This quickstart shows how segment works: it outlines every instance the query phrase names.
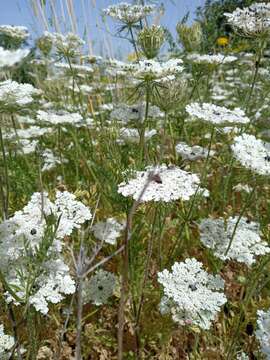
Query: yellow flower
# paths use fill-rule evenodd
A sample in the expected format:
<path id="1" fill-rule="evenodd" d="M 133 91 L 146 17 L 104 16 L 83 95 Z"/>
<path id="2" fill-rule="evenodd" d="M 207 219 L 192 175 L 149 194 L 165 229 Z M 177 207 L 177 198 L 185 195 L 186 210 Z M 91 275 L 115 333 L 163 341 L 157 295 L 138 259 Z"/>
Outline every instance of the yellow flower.
<path id="1" fill-rule="evenodd" d="M 130 62 L 134 62 L 137 61 L 137 55 L 134 51 L 133 53 L 129 53 L 127 56 L 127 60 Z"/>
<path id="2" fill-rule="evenodd" d="M 229 39 L 227 37 L 223 36 L 219 37 L 217 40 L 217 44 L 220 46 L 227 46 L 229 43 Z"/>

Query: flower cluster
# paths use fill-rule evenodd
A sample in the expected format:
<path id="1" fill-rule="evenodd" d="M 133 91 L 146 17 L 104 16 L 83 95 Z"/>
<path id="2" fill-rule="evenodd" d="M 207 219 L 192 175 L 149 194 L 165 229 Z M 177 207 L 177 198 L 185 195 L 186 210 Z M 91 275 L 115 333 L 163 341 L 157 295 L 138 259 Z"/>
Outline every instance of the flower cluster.
<path id="1" fill-rule="evenodd" d="M 242 352 L 238 354 L 237 355 L 237 360 L 249 360 L 249 357 L 246 353 Z"/>
<path id="2" fill-rule="evenodd" d="M 195 174 L 189 173 L 177 167 L 168 167 L 164 165 L 154 167 L 152 166 L 147 167 L 145 171 L 136 171 L 136 178 L 120 184 L 119 183 L 118 190 L 124 197 L 132 196 L 134 200 L 138 200 L 140 197 L 140 201 L 144 202 L 151 201 L 161 201 L 168 202 L 179 199 L 187 200 L 198 191 L 205 196 L 209 195 L 208 191 L 199 187 L 200 181 L 199 177 Z"/>
<path id="3" fill-rule="evenodd" d="M 191 117 L 199 119 L 203 121 L 208 122 L 214 125 L 224 126 L 234 124 L 234 125 L 241 124 L 247 124 L 250 120 L 245 115 L 244 111 L 238 108 L 231 110 L 225 107 L 219 106 L 209 103 L 203 103 L 202 105 L 198 103 L 193 103 L 186 106 L 186 110 Z"/>
<path id="4" fill-rule="evenodd" d="M 5 67 L 10 67 L 21 61 L 28 55 L 30 51 L 27 49 L 7 50 L 2 47 L 0 47 L 0 68 Z"/>
<path id="5" fill-rule="evenodd" d="M 125 227 L 126 226 L 122 223 L 117 222 L 117 220 L 113 218 L 109 218 L 104 222 L 99 222 L 95 224 L 92 228 L 95 237 L 101 241 L 105 241 L 104 242 L 109 244 L 114 245 L 116 244 L 117 238 L 121 236 L 121 232 Z"/>
<path id="6" fill-rule="evenodd" d="M 262 353 L 265 355 L 268 360 L 270 359 L 270 345 L 269 341 L 270 325 L 270 310 L 267 311 L 259 310 L 257 312 L 258 317 L 257 322 L 257 327 L 258 327 L 255 333 L 256 337 L 260 344 Z"/>
<path id="7" fill-rule="evenodd" d="M 71 58 L 76 56 L 80 54 L 80 50 L 81 48 L 85 43 L 79 36 L 75 34 L 70 32 L 65 35 L 58 33 L 53 33 L 45 32 L 43 37 L 49 38 L 56 50 L 59 55 L 63 55 L 68 58 Z"/>
<path id="8" fill-rule="evenodd" d="M 234 143 L 231 147 L 234 155 L 237 160 L 241 163 L 241 165 L 261 175 L 270 175 L 270 144 L 262 141 L 261 139 L 256 139 L 255 135 L 243 134 L 234 139 Z"/>
<path id="9" fill-rule="evenodd" d="M 134 77 L 140 80 L 146 80 L 151 81 L 161 79 L 165 79 L 171 76 L 174 76 L 180 73 L 184 70 L 183 65 L 182 67 L 183 61 L 180 59 L 171 59 L 165 62 L 160 62 L 153 60 L 141 60 L 135 64 L 127 64 L 125 68 L 131 71 Z"/>
<path id="10" fill-rule="evenodd" d="M 151 14 L 155 9 L 155 7 L 151 5 L 133 5 L 126 3 L 120 3 L 116 5 L 112 5 L 105 9 L 103 11 L 104 14 L 113 18 L 125 24 L 130 26 L 138 22 L 143 19 L 147 16 Z"/>
<path id="11" fill-rule="evenodd" d="M 5 360 L 10 358 L 10 351 L 14 345 L 15 343 L 14 338 L 11 336 L 5 334 L 4 331 L 4 327 L 1 323 L 0 328 L 0 355 L 2 360 Z"/>
<path id="12" fill-rule="evenodd" d="M 35 309 L 43 314 L 47 314 L 49 310 L 48 303 L 52 303 L 54 304 L 58 303 L 64 299 L 64 295 L 69 295 L 74 293 L 76 289 L 74 281 L 71 277 L 69 273 L 69 267 L 65 264 L 61 258 L 59 258 L 54 260 L 50 260 L 43 264 L 43 274 L 39 276 L 35 284 L 38 289 L 35 294 L 31 295 L 29 301 L 35 308 Z"/>
<path id="13" fill-rule="evenodd" d="M 121 123 L 126 124 L 131 121 L 136 121 L 134 122 L 142 121 L 144 120 L 146 104 L 144 102 L 140 104 L 127 105 L 125 104 L 120 104 L 111 112 L 110 117 L 111 120 L 116 120 L 120 122 Z M 160 109 L 156 106 L 154 106 L 150 105 L 148 109 L 148 117 L 151 118 L 162 118 L 164 117 L 164 113 L 160 111 Z"/>
<path id="14" fill-rule="evenodd" d="M 224 282 L 219 275 L 213 276 L 202 269 L 203 264 L 192 258 L 187 258 L 184 262 L 176 263 L 172 266 L 172 273 L 165 269 L 158 273 L 158 281 L 164 288 L 164 295 L 160 306 L 162 314 L 171 313 L 173 320 L 183 325 L 194 325 L 204 329 L 209 329 L 211 325 L 222 305 L 226 303 L 227 299 L 221 291 L 224 287 Z"/>
<path id="15" fill-rule="evenodd" d="M 0 25 L 0 37 L 3 36 L 12 40 L 19 46 L 20 45 L 29 37 L 29 33 L 27 28 L 23 26 L 18 26 L 4 25 Z"/>
<path id="16" fill-rule="evenodd" d="M 233 62 L 237 60 L 237 57 L 233 56 L 227 56 L 222 54 L 204 55 L 193 53 L 194 54 L 189 54 L 187 57 L 188 60 L 199 64 L 212 64 L 216 65 L 221 64 L 225 64 Z"/>
<path id="17" fill-rule="evenodd" d="M 40 90 L 35 89 L 31 84 L 20 84 L 15 81 L 7 80 L 0 83 L 0 112 L 11 112 L 23 110 L 23 109 L 34 101 L 34 96 L 40 95 Z"/>
<path id="18" fill-rule="evenodd" d="M 120 131 L 120 138 L 118 139 L 118 143 L 124 143 L 128 142 L 133 143 L 139 143 L 140 139 L 139 133 L 138 129 L 132 128 L 121 128 Z M 157 131 L 155 129 L 149 130 L 146 129 L 145 132 L 145 139 L 146 141 L 150 139 L 155 135 L 157 134 Z"/>
<path id="19" fill-rule="evenodd" d="M 26 296 L 30 295 L 29 300 L 37 310 L 44 314 L 48 313 L 48 302 L 56 303 L 62 300 L 64 294 L 72 294 L 75 290 L 75 284 L 69 274 L 69 267 L 65 264 L 61 254 L 62 248 L 62 241 L 65 236 L 71 235 L 72 231 L 79 228 L 83 223 L 91 218 L 91 214 L 88 208 L 80 202 L 76 200 L 74 195 L 66 191 L 63 192 L 57 191 L 55 202 L 50 201 L 47 193 L 34 193 L 30 201 L 22 210 L 15 212 L 14 216 L 0 224 L 0 251 L 6 256 L 1 258 L 0 265 L 1 271 L 6 275 L 6 280 L 12 288 L 16 289 L 15 292 L 22 302 L 27 301 Z M 27 284 L 30 278 L 28 261 L 34 262 L 38 262 L 40 268 L 34 279 L 34 285 L 30 294 L 29 289 Z M 6 292 L 7 301 L 15 301 L 11 293 Z M 45 255 L 44 248 L 47 248 Z M 16 269 L 20 269 L 19 273 Z"/>
<path id="20" fill-rule="evenodd" d="M 185 143 L 181 142 L 182 143 L 177 144 L 175 148 L 176 152 L 181 155 L 181 156 L 184 160 L 188 160 L 193 161 L 201 159 L 206 158 L 208 154 L 208 149 L 202 147 L 197 145 L 193 146 L 190 146 Z M 215 151 L 211 150 L 210 149 L 209 156 L 213 156 L 215 153 Z"/>
<path id="21" fill-rule="evenodd" d="M 116 276 L 112 273 L 100 269 L 96 272 L 97 273 L 84 283 L 83 296 L 85 304 L 90 301 L 97 306 L 107 303 L 108 299 L 112 296 L 116 286 Z"/>
<path id="22" fill-rule="evenodd" d="M 44 163 L 41 170 L 42 172 L 49 171 L 53 169 L 58 165 L 63 164 L 68 162 L 68 160 L 64 158 L 61 159 L 61 158 L 55 155 L 51 149 L 45 149 L 42 154 L 43 159 Z"/>
<path id="23" fill-rule="evenodd" d="M 66 124 L 74 125 L 82 123 L 83 118 L 80 114 L 76 113 L 71 113 L 63 111 L 58 113 L 52 112 L 48 112 L 41 110 L 40 109 L 37 113 L 37 118 L 40 122 L 44 122 L 53 125 L 61 125 Z"/>
<path id="24" fill-rule="evenodd" d="M 70 65 L 66 63 L 62 63 L 58 62 L 53 65 L 58 69 L 69 71 L 72 69 L 72 72 L 81 73 L 85 74 L 88 73 L 93 73 L 94 70 L 93 67 L 92 67 L 88 65 L 82 65 L 74 64 Z"/>
<path id="25" fill-rule="evenodd" d="M 212 249 L 215 256 L 223 260 L 229 259 L 244 263 L 249 267 L 256 262 L 256 256 L 266 254 L 270 252 L 270 248 L 266 242 L 261 240 L 259 228 L 259 224 L 248 220 L 247 218 L 243 217 L 239 220 L 238 217 L 230 217 L 225 221 L 222 219 L 206 219 L 202 220 L 199 226 L 201 241 L 206 247 Z M 232 239 L 230 248 L 228 249 L 231 239 Z"/>
<path id="26" fill-rule="evenodd" d="M 237 30 L 238 30 L 246 36 L 263 35 L 263 36 L 269 34 L 270 26 L 270 3 L 255 3 L 250 6 L 243 9 L 237 8 L 233 13 L 227 13 L 223 14 L 227 17 L 229 24 L 233 26 Z"/>

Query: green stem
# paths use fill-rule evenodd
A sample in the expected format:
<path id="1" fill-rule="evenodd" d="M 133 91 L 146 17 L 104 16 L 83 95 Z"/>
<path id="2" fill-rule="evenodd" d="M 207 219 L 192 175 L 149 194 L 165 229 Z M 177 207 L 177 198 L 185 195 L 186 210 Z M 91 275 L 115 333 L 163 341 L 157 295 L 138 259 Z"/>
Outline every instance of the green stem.
<path id="1" fill-rule="evenodd" d="M 265 47 L 265 43 L 263 40 L 256 55 L 255 67 L 253 77 L 248 96 L 246 100 L 246 111 L 250 108 L 251 104 L 250 103 L 258 77 L 258 73 L 261 62 L 263 56 L 263 52 Z"/>
<path id="2" fill-rule="evenodd" d="M 2 130 L 0 126 L 0 140 L 1 150 L 3 158 L 4 169 L 5 185 L 5 203 L 3 204 L 4 214 L 4 219 L 8 219 L 9 200 L 9 191 L 10 185 L 9 185 L 8 166 L 7 161 L 4 144 Z"/>
<path id="3" fill-rule="evenodd" d="M 27 314 L 27 328 L 28 332 L 29 348 L 27 359 L 35 360 L 37 359 L 38 349 L 38 338 L 37 327 L 36 314 L 34 308 L 30 307 L 29 308 Z"/>
<path id="4" fill-rule="evenodd" d="M 232 354 L 234 350 L 236 342 L 238 339 L 241 326 L 241 324 L 244 320 L 245 310 L 253 296 L 257 288 L 257 286 L 258 280 L 264 267 L 269 263 L 270 259 L 270 257 L 267 257 L 259 266 L 257 271 L 253 272 L 250 280 L 249 283 L 251 286 L 246 293 L 245 299 L 242 301 L 241 305 L 241 309 L 239 315 L 236 320 L 237 324 L 227 351 L 226 354 L 226 360 L 230 360 L 233 359 Z"/>
<path id="5" fill-rule="evenodd" d="M 148 81 L 146 84 L 146 99 L 145 112 L 144 119 L 141 125 L 140 136 L 140 143 L 141 157 L 141 161 L 146 160 L 144 159 L 149 157 L 148 156 L 145 138 L 145 131 L 147 126 L 148 120 L 149 109 L 150 95 L 150 87 Z"/>
<path id="6" fill-rule="evenodd" d="M 129 30 L 131 37 L 131 41 L 134 48 L 136 55 L 138 61 L 139 59 L 139 55 L 136 43 L 133 32 L 132 28 L 130 25 Z"/>
<path id="7" fill-rule="evenodd" d="M 201 182 L 197 187 L 194 195 L 193 196 L 189 210 L 187 215 L 181 228 L 179 233 L 178 238 L 169 254 L 168 259 L 171 259 L 174 255 L 174 253 L 177 247 L 178 243 L 181 238 L 183 231 L 186 231 L 186 226 L 188 222 L 189 222 L 191 218 L 196 204 L 198 199 L 201 199 L 202 195 L 202 193 L 201 193 L 197 196 L 199 191 L 201 187 L 201 183 L 203 183 L 208 173 L 208 166 L 209 164 L 211 147 L 213 142 L 215 131 L 215 127 L 213 126 L 212 128 L 211 135 L 208 147 L 208 151 L 203 172 Z"/>
<path id="8" fill-rule="evenodd" d="M 246 210 L 249 206 L 252 198 L 255 192 L 256 188 L 256 186 L 255 185 L 252 191 L 249 195 L 247 200 L 244 206 L 243 206 L 239 216 L 234 227 L 233 232 L 231 237 L 227 248 L 225 252 L 225 255 L 226 257 L 230 249 L 235 235 L 237 230 L 238 225 Z"/>

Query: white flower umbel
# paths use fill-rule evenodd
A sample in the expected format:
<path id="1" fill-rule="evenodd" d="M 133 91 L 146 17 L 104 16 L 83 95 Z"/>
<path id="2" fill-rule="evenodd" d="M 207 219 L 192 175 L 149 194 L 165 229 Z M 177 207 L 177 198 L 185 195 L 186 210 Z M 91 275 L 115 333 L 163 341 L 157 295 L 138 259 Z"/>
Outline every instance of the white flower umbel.
<path id="1" fill-rule="evenodd" d="M 105 9 L 103 11 L 104 14 L 113 18 L 121 22 L 130 26 L 138 22 L 143 19 L 147 16 L 151 14 L 155 10 L 155 6 L 149 5 L 133 5 L 126 3 L 123 2 L 116 5 L 112 5 Z"/>
<path id="2" fill-rule="evenodd" d="M 197 145 L 193 146 L 189 146 L 188 144 L 182 142 L 178 144 L 177 144 L 175 148 L 177 153 L 185 160 L 188 160 L 193 161 L 206 158 L 208 154 L 208 149 L 202 147 Z M 209 156 L 213 156 L 215 153 L 215 151 L 211 150 L 210 149 Z"/>
<path id="3" fill-rule="evenodd" d="M 66 57 L 72 57 L 80 55 L 81 49 L 82 47 L 85 43 L 79 36 L 75 34 L 70 32 L 65 35 L 58 33 L 50 33 L 46 31 L 43 36 L 46 37 L 51 40 L 52 43 L 56 50 L 59 55 L 63 55 Z"/>
<path id="4" fill-rule="evenodd" d="M 238 217 L 229 217 L 226 222 L 223 218 L 217 219 L 206 219 L 202 220 L 199 226 L 201 242 L 207 247 L 213 250 L 214 255 L 223 260 L 229 259 L 244 263 L 248 266 L 250 266 L 255 263 L 257 256 L 266 254 L 270 252 L 270 248 L 266 242 L 261 240 L 259 228 L 259 224 L 251 221 L 244 217 L 241 218 L 238 224 L 229 250 L 227 254 L 226 253 L 228 247 L 231 239 L 234 232 L 235 226 L 238 220 Z"/>
<path id="5" fill-rule="evenodd" d="M 214 320 L 222 305 L 226 303 L 227 299 L 223 292 L 224 282 L 222 278 L 218 275 L 214 276 L 203 270 L 203 264 L 191 257 L 180 263 L 176 262 L 172 267 L 172 273 L 165 269 L 158 273 L 158 281 L 164 288 L 164 297 L 162 298 L 161 307 L 163 313 L 170 313 L 174 321 L 182 325 L 195 325 L 203 329 L 209 329 L 213 320 Z"/>
<path id="6" fill-rule="evenodd" d="M 22 43 L 23 42 L 29 37 L 29 33 L 27 28 L 23 26 L 2 25 L 0 25 L 0 26 L 0 36 L 5 36 L 14 40 L 18 43 Z"/>
<path id="7" fill-rule="evenodd" d="M 53 125 L 61 125 L 67 124 L 74 125 L 82 123 L 83 119 L 81 115 L 77 113 L 61 112 L 60 113 L 48 112 L 41 110 L 40 109 L 37 113 L 37 118 L 40 122 L 44 122 Z"/>
<path id="8" fill-rule="evenodd" d="M 57 235 L 56 233 L 57 238 L 62 238 L 71 234 L 74 229 L 79 229 L 84 222 L 91 219 L 92 217 L 90 210 L 81 202 L 77 200 L 75 195 L 67 191 L 62 192 L 58 191 L 56 193 L 55 208 L 56 206 L 56 214 L 57 218 L 60 218 L 60 222 L 57 231 Z"/>
<path id="9" fill-rule="evenodd" d="M 7 50 L 2 47 L 0 47 L 0 68 L 3 67 L 10 67 L 18 63 L 27 56 L 30 52 L 31 51 L 27 49 Z"/>
<path id="10" fill-rule="evenodd" d="M 71 277 L 69 273 L 69 267 L 60 259 L 55 260 L 51 260 L 44 264 L 43 274 L 38 278 L 36 285 L 39 289 L 35 294 L 30 297 L 30 303 L 34 306 L 36 310 L 40 312 L 45 315 L 49 312 L 48 304 L 51 303 L 55 304 L 58 303 L 64 299 L 64 295 L 69 295 L 74 293 L 76 289 L 75 282 Z"/>
<path id="11" fill-rule="evenodd" d="M 49 200 L 47 193 L 34 193 L 29 202 L 22 210 L 15 212 L 14 216 L 4 223 L 0 224 L 0 233 L 1 235 L 1 230 L 6 234 L 1 242 L 1 247 L 7 258 L 16 259 L 25 253 L 25 239 L 29 244 L 30 248 L 34 252 L 42 239 L 46 226 L 45 216 L 53 215 L 56 219 L 60 219 L 56 234 L 56 239 L 61 240 L 66 236 L 71 235 L 73 229 L 78 228 L 86 221 L 91 219 L 92 216 L 90 210 L 83 204 L 75 199 L 75 195 L 65 191 L 64 192 L 56 191 L 56 199 L 54 203 Z"/>
<path id="12" fill-rule="evenodd" d="M 107 303 L 108 299 L 112 296 L 116 285 L 116 277 L 113 273 L 105 271 L 103 269 L 99 269 L 90 279 L 84 283 L 83 293 L 84 303 L 91 302 L 98 306 Z"/>
<path id="13" fill-rule="evenodd" d="M 66 63 L 58 63 L 60 62 L 54 64 L 54 65 L 57 69 L 61 69 L 66 71 L 70 71 L 72 68 L 72 72 L 85 74 L 89 73 L 93 73 L 94 70 L 93 67 L 92 67 L 88 65 L 84 65 L 72 64 L 70 65 Z"/>
<path id="14" fill-rule="evenodd" d="M 144 101 L 140 104 L 127 105 L 125 104 L 120 104 L 114 109 L 113 110 L 110 115 L 110 120 L 113 121 L 115 120 L 120 122 L 121 123 L 126 124 L 129 122 L 141 122 L 144 120 L 145 114 L 145 109 L 146 105 Z M 164 118 L 164 113 L 156 106 L 149 105 L 148 113 L 148 117 L 151 118 L 159 119 Z"/>
<path id="15" fill-rule="evenodd" d="M 33 138 L 40 137 L 48 133 L 52 132 L 53 129 L 51 128 L 45 127 L 47 128 L 43 128 L 36 126 L 30 126 L 30 127 L 22 129 L 16 129 L 16 134 L 15 131 L 12 133 L 7 133 L 9 134 L 5 135 L 5 138 L 10 139 L 15 139 L 18 137 L 17 136 L 21 139 L 29 139 Z M 20 118 L 18 120 L 19 123 L 21 123 Z"/>
<path id="16" fill-rule="evenodd" d="M 128 142 L 133 143 L 139 143 L 140 139 L 140 137 L 138 129 L 130 128 L 122 128 L 121 127 L 119 137 L 120 135 L 120 144 L 123 140 L 124 143 Z M 145 139 L 146 141 L 151 139 L 151 138 L 157 134 L 157 130 L 153 129 L 151 130 L 147 130 L 146 128 L 145 133 Z"/>
<path id="17" fill-rule="evenodd" d="M 257 329 L 255 333 L 256 337 L 260 344 L 261 350 L 262 352 L 268 360 L 270 359 L 270 344 L 269 340 L 270 328 L 270 310 L 267 311 L 259 310 L 257 312 L 258 317 L 257 322 Z"/>
<path id="18" fill-rule="evenodd" d="M 225 64 L 233 62 L 237 60 L 237 57 L 233 56 L 220 54 L 206 55 L 207 54 L 201 55 L 202 54 L 192 53 L 194 54 L 190 54 L 187 56 L 187 60 L 188 60 L 195 63 L 202 64 L 212 64 L 214 65 Z"/>
<path id="19" fill-rule="evenodd" d="M 264 142 L 260 139 L 256 139 L 255 135 L 243 134 L 234 139 L 234 143 L 231 147 L 235 158 L 241 163 L 241 165 L 261 175 L 270 175 L 270 143 Z"/>
<path id="20" fill-rule="evenodd" d="M 22 108 L 24 108 L 33 102 L 34 100 L 33 96 L 39 95 L 41 90 L 36 89 L 30 84 L 22 84 L 15 81 L 9 80 L 5 80 L 7 81 L 0 82 L 0 112 L 10 111 L 15 110 L 19 110 Z"/>
<path id="21" fill-rule="evenodd" d="M 92 231 L 94 232 L 94 236 L 98 239 L 112 245 L 115 245 L 118 237 L 120 237 L 122 231 L 125 227 L 125 225 L 118 222 L 113 218 L 109 218 L 104 222 L 99 222 L 92 227 Z"/>
<path id="22" fill-rule="evenodd" d="M 238 183 L 238 184 L 233 187 L 233 190 L 236 192 L 243 192 L 250 193 L 252 192 L 252 188 L 247 184 Z"/>
<path id="23" fill-rule="evenodd" d="M 51 149 L 45 149 L 42 154 L 43 160 L 44 162 L 41 171 L 44 172 L 49 171 L 53 169 L 62 163 L 63 164 L 68 163 L 68 160 L 64 158 L 61 158 L 55 155 Z"/>
<path id="24" fill-rule="evenodd" d="M 126 64 L 125 69 L 130 71 L 133 77 L 137 78 L 137 79 L 146 81 L 160 80 L 168 78 L 169 76 L 176 75 L 180 73 L 184 70 L 183 63 L 182 59 L 171 59 L 165 62 L 160 62 L 153 60 L 141 60 L 135 64 Z"/>
<path id="25" fill-rule="evenodd" d="M 0 328 L 0 355 L 2 360 L 6 360 L 10 358 L 10 350 L 11 350 L 15 343 L 14 338 L 11 336 L 5 334 L 4 331 L 4 327 L 1 323 Z"/>
<path id="26" fill-rule="evenodd" d="M 19 152 L 24 155 L 31 154 L 36 151 L 37 145 L 38 145 L 38 141 L 36 140 L 23 139 L 19 139 L 18 143 L 17 144 L 19 147 Z"/>
<path id="27" fill-rule="evenodd" d="M 237 360 L 249 360 L 249 357 L 246 353 L 242 352 L 238 354 L 237 355 Z"/>
<path id="28" fill-rule="evenodd" d="M 250 6 L 242 9 L 238 8 L 233 12 L 224 14 L 227 18 L 229 24 L 237 30 L 247 36 L 265 35 L 269 34 L 270 28 L 270 3 L 255 3 Z"/>
<path id="29" fill-rule="evenodd" d="M 70 294 L 75 292 L 75 284 L 69 273 L 69 268 L 64 262 L 61 252 L 63 244 L 64 237 L 71 235 L 72 231 L 79 228 L 87 220 L 91 219 L 91 212 L 85 205 L 75 199 L 74 195 L 66 191 L 63 192 L 57 191 L 55 202 L 50 201 L 47 193 L 34 193 L 30 201 L 22 210 L 17 212 L 8 220 L 0 224 L 0 252 L 6 256 L 0 258 L 0 268 L 10 286 L 14 286 L 15 291 L 18 297 L 24 302 L 28 293 L 30 302 L 36 309 L 44 314 L 48 313 L 48 303 L 57 303 L 63 299 L 64 295 Z M 44 249 L 44 243 L 49 240 L 48 248 L 41 264 L 39 262 L 39 270 L 36 276 L 33 287 L 29 295 L 29 288 L 26 288 L 29 278 L 29 261 L 40 261 L 40 254 L 37 260 L 36 256 L 40 249 Z M 56 221 L 51 224 L 53 232 L 45 232 L 48 228 L 48 219 L 53 219 Z M 7 301 L 15 301 L 10 293 L 6 293 Z"/>
<path id="30" fill-rule="evenodd" d="M 152 201 L 161 201 L 168 202 L 179 199 L 185 200 L 189 200 L 191 196 L 195 194 L 200 182 L 199 177 L 195 174 L 189 173 L 177 167 L 168 167 L 164 164 L 156 167 L 147 167 L 145 171 L 136 171 L 136 178 L 120 184 L 119 183 L 118 190 L 124 197 L 132 196 L 134 200 L 138 200 L 144 188 L 146 187 L 145 191 L 140 200 L 143 202 Z M 209 195 L 208 191 L 202 188 L 198 191 L 205 196 Z"/>
<path id="31" fill-rule="evenodd" d="M 203 103 L 202 105 L 198 103 L 193 103 L 186 106 L 186 110 L 191 117 L 197 119 L 219 126 L 224 126 L 234 124 L 234 125 L 241 124 L 247 124 L 250 120 L 246 116 L 243 110 L 236 108 L 233 110 L 227 109 L 229 108 L 219 106 L 209 103 Z"/>

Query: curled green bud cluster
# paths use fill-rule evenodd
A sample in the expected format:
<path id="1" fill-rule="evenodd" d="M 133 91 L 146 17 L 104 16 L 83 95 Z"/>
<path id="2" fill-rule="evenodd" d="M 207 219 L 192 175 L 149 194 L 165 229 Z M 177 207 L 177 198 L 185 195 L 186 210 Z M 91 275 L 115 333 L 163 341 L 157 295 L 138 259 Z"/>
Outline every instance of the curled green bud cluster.
<path id="1" fill-rule="evenodd" d="M 199 51 L 202 40 L 203 35 L 202 30 L 200 23 L 196 22 L 194 22 L 191 26 L 185 25 L 187 24 L 178 23 L 176 28 L 179 38 L 179 40 L 182 45 L 187 52 L 195 51 Z"/>
<path id="2" fill-rule="evenodd" d="M 151 59 L 155 58 L 158 54 L 161 47 L 163 43 L 165 38 L 164 33 L 164 31 L 162 27 L 154 25 L 151 25 L 153 26 L 143 28 L 138 35 L 138 44 L 141 49 L 141 50 L 147 59 Z"/>
<path id="3" fill-rule="evenodd" d="M 42 36 L 36 40 L 36 45 L 40 51 L 45 57 L 49 56 L 52 50 L 53 44 L 52 38 L 50 36 L 44 35 Z"/>
<path id="4" fill-rule="evenodd" d="M 176 78 L 178 79 L 172 78 L 173 79 L 168 78 L 168 80 L 163 82 L 163 86 L 159 88 L 158 96 L 154 96 L 153 103 L 157 106 L 163 111 L 168 113 L 177 110 L 178 107 L 183 105 L 187 101 L 188 97 L 188 81 L 183 78 Z"/>

